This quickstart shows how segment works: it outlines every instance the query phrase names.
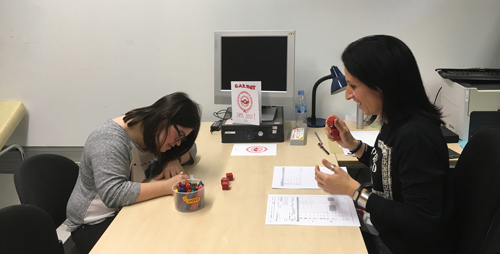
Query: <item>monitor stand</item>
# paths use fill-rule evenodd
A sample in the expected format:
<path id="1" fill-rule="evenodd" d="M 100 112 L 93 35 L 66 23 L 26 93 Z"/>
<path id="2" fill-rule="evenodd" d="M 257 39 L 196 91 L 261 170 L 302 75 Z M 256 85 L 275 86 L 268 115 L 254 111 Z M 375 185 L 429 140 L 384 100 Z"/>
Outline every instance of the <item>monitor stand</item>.
<path id="1" fill-rule="evenodd" d="M 325 125 L 325 121 L 327 121 L 323 118 L 317 118 L 313 119 L 310 117 L 308 117 L 307 120 L 307 126 L 310 127 L 317 128 L 326 126 Z"/>

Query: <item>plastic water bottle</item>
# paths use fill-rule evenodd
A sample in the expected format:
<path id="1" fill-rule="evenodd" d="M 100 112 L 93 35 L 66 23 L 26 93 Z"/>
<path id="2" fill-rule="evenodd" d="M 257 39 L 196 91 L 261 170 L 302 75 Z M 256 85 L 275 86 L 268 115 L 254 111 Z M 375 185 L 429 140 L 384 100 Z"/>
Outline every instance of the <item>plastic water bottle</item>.
<path id="1" fill-rule="evenodd" d="M 304 90 L 299 90 L 298 93 L 298 97 L 296 98 L 295 105 L 296 113 L 295 111 L 296 118 L 296 122 L 295 126 L 301 128 L 306 128 L 307 126 L 307 107 L 306 98 L 304 94 Z"/>

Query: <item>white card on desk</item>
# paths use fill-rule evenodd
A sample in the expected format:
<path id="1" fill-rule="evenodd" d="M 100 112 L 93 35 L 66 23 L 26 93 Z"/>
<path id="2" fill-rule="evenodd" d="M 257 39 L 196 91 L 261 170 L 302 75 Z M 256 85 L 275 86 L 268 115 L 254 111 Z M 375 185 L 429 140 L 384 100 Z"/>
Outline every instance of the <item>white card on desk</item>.
<path id="1" fill-rule="evenodd" d="M 253 144 L 235 144 L 233 145 L 233 149 L 231 153 L 231 156 L 276 156 L 277 144 L 255 144 L 251 143 Z"/>

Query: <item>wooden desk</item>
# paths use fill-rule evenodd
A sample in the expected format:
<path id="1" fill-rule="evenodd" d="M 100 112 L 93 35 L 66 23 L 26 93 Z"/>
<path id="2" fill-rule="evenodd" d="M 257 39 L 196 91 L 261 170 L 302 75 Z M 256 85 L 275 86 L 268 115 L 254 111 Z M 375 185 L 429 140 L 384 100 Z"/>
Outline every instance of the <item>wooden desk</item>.
<path id="1" fill-rule="evenodd" d="M 338 144 L 327 139 L 329 151 L 335 155 L 338 162 L 340 166 L 364 166 L 364 164 L 360 163 L 355 156 L 345 155 L 342 149 Z M 448 143 L 448 147 L 458 153 L 461 153 L 463 149 L 461 147 L 458 143 Z M 346 121 L 346 124 L 351 131 L 361 131 L 355 128 L 355 123 Z M 372 131 L 377 130 L 366 125 L 362 131 Z M 458 158 L 448 160 L 450 161 L 450 166 L 454 166 L 458 160 Z M 324 133 L 323 128 L 318 131 Z"/>
<path id="2" fill-rule="evenodd" d="M 20 152 L 21 160 L 25 160 L 25 154 L 23 149 L 21 145 L 16 144 L 12 144 L 7 147 L 4 150 L 3 147 L 10 137 L 16 128 L 27 112 L 27 111 L 23 103 L 19 101 L 0 101 L 0 156 L 6 154 L 9 150 L 16 149 Z"/>
<path id="3" fill-rule="evenodd" d="M 18 101 L 0 101 L 0 150 L 5 144 L 20 122 L 26 113 L 26 109 L 22 102 Z"/>
<path id="4" fill-rule="evenodd" d="M 173 196 L 167 196 L 125 207 L 121 211 L 93 249 L 91 254 L 106 253 L 196 253 L 350 253 L 367 253 L 360 231 L 358 227 L 292 226 L 265 225 L 268 194 L 327 194 L 321 190 L 295 190 L 273 189 L 271 187 L 274 166 L 313 166 L 320 163 L 324 157 L 335 163 L 335 154 L 328 155 L 317 146 L 317 139 L 314 133 L 315 129 L 309 128 L 307 146 L 290 146 L 289 141 L 291 122 L 286 122 L 285 135 L 286 142 L 278 143 L 277 156 L 243 157 L 230 156 L 233 144 L 221 144 L 220 132 L 209 133 L 210 123 L 204 122 L 201 126 L 200 134 L 196 142 L 198 147 L 197 164 L 185 168 L 188 172 L 206 183 L 206 206 L 201 210 L 191 213 L 182 213 L 175 210 Z M 228 172 L 233 172 L 235 180 L 231 182 L 231 190 L 225 191 L 221 190 L 220 179 Z M 318 132 L 322 140 L 326 140 L 325 132 Z"/>

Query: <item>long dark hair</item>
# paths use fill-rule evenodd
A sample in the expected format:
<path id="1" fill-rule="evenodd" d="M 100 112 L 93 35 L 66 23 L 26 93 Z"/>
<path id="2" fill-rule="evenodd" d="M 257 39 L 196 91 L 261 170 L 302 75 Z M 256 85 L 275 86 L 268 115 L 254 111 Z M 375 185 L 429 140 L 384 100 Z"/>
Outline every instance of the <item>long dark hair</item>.
<path id="1" fill-rule="evenodd" d="M 369 87 L 370 89 L 382 91 L 383 97 L 382 120 L 397 126 L 409 117 L 415 114 L 420 114 L 430 119 L 437 124 L 444 124 L 440 109 L 431 103 L 428 98 L 423 84 L 417 63 L 411 51 L 404 42 L 394 37 L 385 35 L 374 35 L 362 38 L 348 45 L 342 55 L 342 60 L 346 69 L 360 81 Z M 371 116 L 367 123 L 371 123 L 375 120 L 377 116 Z"/>
<path id="2" fill-rule="evenodd" d="M 191 148 L 195 141 L 199 132 L 201 112 L 199 105 L 191 100 L 186 93 L 176 92 L 163 97 L 150 106 L 145 107 L 132 110 L 126 113 L 123 120 L 130 127 L 142 122 L 143 132 L 143 139 L 147 150 L 158 157 L 158 162 L 153 172 L 154 175 L 158 174 L 168 162 L 177 159 Z M 182 142 L 180 146 L 175 146 L 163 153 L 160 152 L 161 144 L 165 143 L 166 135 L 164 140 L 159 140 L 159 135 L 163 130 L 167 130 L 168 135 L 168 128 L 174 124 L 184 127 L 193 129 L 191 133 L 187 136 L 186 140 Z"/>

